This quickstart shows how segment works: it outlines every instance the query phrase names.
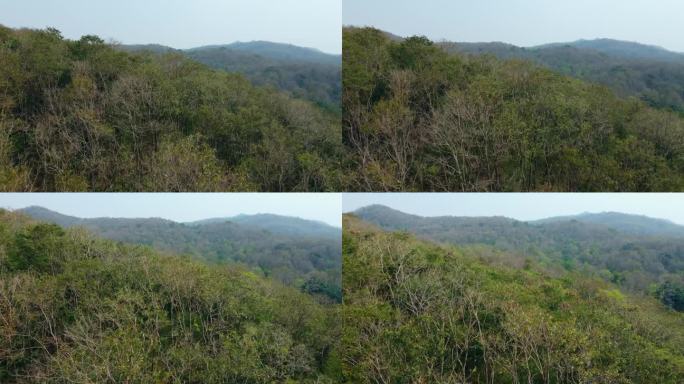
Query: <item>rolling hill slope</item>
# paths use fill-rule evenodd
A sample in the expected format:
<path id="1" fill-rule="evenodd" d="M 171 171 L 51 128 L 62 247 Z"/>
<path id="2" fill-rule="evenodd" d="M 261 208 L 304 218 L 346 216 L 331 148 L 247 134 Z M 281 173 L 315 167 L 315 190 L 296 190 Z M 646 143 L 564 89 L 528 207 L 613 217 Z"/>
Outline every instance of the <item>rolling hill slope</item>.
<path id="1" fill-rule="evenodd" d="M 606 85 L 623 97 L 633 96 L 642 99 L 654 107 L 671 109 L 684 114 L 684 54 L 668 51 L 660 47 L 652 46 L 631 42 L 607 39 L 597 39 L 563 43 L 555 43 L 534 47 L 524 48 L 502 43 L 448 43 L 442 44 L 448 51 L 479 55 L 490 54 L 502 59 L 518 59 L 529 60 L 564 74 L 581 79 Z"/>
<path id="2" fill-rule="evenodd" d="M 177 53 L 163 54 L 134 54 L 117 49 L 96 36 L 87 35 L 76 41 L 64 38 L 58 30 L 12 29 L 0 26 L 0 77 L 5 85 L 0 93 L 0 191 L 124 191 L 128 192 L 275 191 L 339 190 L 339 161 L 341 154 L 339 113 L 272 88 L 255 86 L 242 75 L 213 69 Z"/>
<path id="3" fill-rule="evenodd" d="M 239 42 L 231 44 L 206 46 L 182 50 L 156 45 L 122 45 L 117 48 L 130 52 L 150 52 L 156 54 L 178 53 L 215 69 L 243 74 L 257 86 L 271 86 L 288 93 L 295 97 L 306 99 L 339 113 L 341 96 L 341 56 L 328 54 L 315 49 L 285 44 L 261 41 Z"/>
<path id="4" fill-rule="evenodd" d="M 19 213 L 0 210 L 0 359 L 0 382 L 10 384 L 33 382 L 137 382 L 267 383 L 292 381 L 306 383 L 330 382 L 339 374 L 333 352 L 341 329 L 336 319 L 337 305 L 323 305 L 308 295 L 235 265 L 210 265 L 161 253 L 148 247 L 124 244 L 96 237 L 75 228 L 65 230 L 53 224 L 37 222 Z"/>
<path id="5" fill-rule="evenodd" d="M 363 191 L 508 192 L 513 191 L 613 192 L 624 191 L 681 191 L 684 184 L 684 117 L 666 108 L 655 108 L 640 100 L 625 97 L 596 81 L 583 81 L 526 60 L 505 60 L 487 55 L 474 55 L 461 52 L 445 43 L 433 42 L 421 35 L 394 41 L 383 31 L 372 28 L 344 28 L 344 86 L 343 141 L 347 155 L 344 163 L 346 190 Z M 667 87 L 684 87 L 684 82 L 656 75 L 651 83 L 663 82 Z M 679 90 L 656 92 L 657 97 L 680 97 Z M 604 54 L 591 50 L 591 56 L 600 62 Z M 514 47 L 494 44 L 502 50 L 522 51 Z M 559 48 L 571 52 L 580 48 Z"/>
<path id="6" fill-rule="evenodd" d="M 211 264 L 240 263 L 263 275 L 300 288 L 315 294 L 321 294 L 340 301 L 341 258 L 340 253 L 340 229 L 330 227 L 325 224 L 275 216 L 258 217 L 254 218 L 255 223 L 245 225 L 226 220 L 210 220 L 203 224 L 193 223 L 185 224 L 157 218 L 128 219 L 124 218 L 105 218 L 83 219 L 64 215 L 39 207 L 30 207 L 19 211 L 35 219 L 67 227 L 83 227 L 104 238 L 134 244 L 148 245 L 160 250 L 187 255 Z M 283 228 L 284 222 L 310 227 L 311 231 L 293 229 L 288 232 Z M 270 225 L 278 230 L 270 231 L 264 228 Z"/>
<path id="7" fill-rule="evenodd" d="M 521 383 L 680 383 L 684 378 L 684 314 L 668 310 L 652 298 L 623 294 L 614 285 L 575 271 L 553 274 L 530 263 L 516 267 L 488 261 L 488 249 L 454 245 L 440 245 L 416 238 L 410 234 L 385 232 L 351 214 L 344 217 L 344 323 L 342 349 L 346 380 L 350 382 Z M 516 257 L 505 252 L 502 257 Z"/>
<path id="8" fill-rule="evenodd" d="M 554 218 L 533 222 L 524 222 L 502 217 L 421 217 L 407 214 L 382 206 L 371 206 L 355 211 L 354 215 L 385 230 L 411 232 L 422 238 L 442 243 L 463 246 L 483 246 L 489 249 L 506 251 L 505 258 L 493 251 L 491 257 L 507 264 L 521 265 L 530 260 L 556 271 L 581 271 L 590 276 L 597 276 L 616 284 L 628 291 L 649 294 L 658 286 L 671 282 L 677 285 L 684 284 L 684 235 L 680 226 L 661 220 L 638 216 L 613 213 Z"/>

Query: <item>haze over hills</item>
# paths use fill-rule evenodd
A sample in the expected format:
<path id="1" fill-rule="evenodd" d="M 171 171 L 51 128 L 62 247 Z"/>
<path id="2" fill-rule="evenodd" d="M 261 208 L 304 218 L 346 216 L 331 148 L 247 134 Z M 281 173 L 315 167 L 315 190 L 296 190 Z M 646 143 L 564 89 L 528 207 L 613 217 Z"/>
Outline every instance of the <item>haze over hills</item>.
<path id="1" fill-rule="evenodd" d="M 179 53 L 215 69 L 244 74 L 256 85 L 264 86 L 269 85 L 290 93 L 294 96 L 312 101 L 334 110 L 339 110 L 341 91 L 341 55 L 328 54 L 313 48 L 300 47 L 295 45 L 262 41 L 238 42 L 222 45 L 211 45 L 182 50 L 156 44 L 144 45 L 119 45 L 119 49 L 129 52 L 151 52 L 155 54 Z"/>
<path id="2" fill-rule="evenodd" d="M 615 213 L 605 213 L 553 218 L 539 221 L 527 222 L 501 217 L 423 217 L 407 214 L 384 206 L 374 205 L 357 210 L 352 214 L 385 230 L 411 232 L 424 239 L 462 246 L 484 246 L 494 250 L 506 250 L 507 256 L 500 262 L 518 264 L 530 259 L 552 269 L 559 268 L 563 270 L 582 271 L 593 276 L 599 276 L 620 286 L 629 291 L 645 293 L 657 285 L 671 280 L 684 284 L 684 227 L 667 221 L 640 216 Z"/>
<path id="3" fill-rule="evenodd" d="M 429 222 L 456 225 L 466 224 L 470 222 L 479 222 L 483 220 L 497 223 L 510 224 L 522 223 L 535 225 L 541 227 L 547 224 L 575 222 L 587 223 L 589 225 L 599 225 L 618 232 L 631 235 L 684 237 L 684 227 L 669 220 L 654 218 L 643 215 L 638 215 L 615 212 L 608 212 L 594 213 L 586 212 L 575 215 L 551 217 L 537 220 L 523 221 L 505 217 L 466 217 L 450 216 L 424 217 L 406 213 L 381 205 L 371 205 L 352 212 L 365 220 L 386 228 L 401 229 L 406 229 Z"/>
<path id="4" fill-rule="evenodd" d="M 307 61 L 315 63 L 324 63 L 336 65 L 341 65 L 341 55 L 331 54 L 326 53 L 314 48 L 302 47 L 290 44 L 264 41 L 253 41 L 249 42 L 237 42 L 221 45 L 210 45 L 183 50 L 189 52 L 216 49 L 226 49 L 236 51 L 247 52 L 268 58 L 286 61 L 294 61 L 296 62 Z"/>
<path id="5" fill-rule="evenodd" d="M 242 263 L 263 275 L 277 279 L 286 284 L 312 290 L 336 300 L 340 300 L 341 248 L 341 229 L 322 223 L 296 218 L 272 215 L 238 216 L 232 219 L 212 219 L 191 223 L 181 223 L 159 218 L 79 218 L 61 214 L 41 207 L 29 207 L 18 211 L 38 220 L 52 223 L 65 227 L 83 227 L 104 238 L 128 243 L 148 245 L 158 249 L 179 254 L 186 254 L 209 263 Z"/>
<path id="6" fill-rule="evenodd" d="M 237 216 L 222 218 L 214 218 L 202 220 L 185 224 L 194 225 L 199 225 L 224 222 L 231 222 L 239 224 L 246 227 L 251 227 L 263 229 L 275 234 L 311 237 L 324 237 L 339 238 L 341 235 L 341 229 L 326 224 L 322 222 L 303 219 L 295 217 L 282 216 L 271 214 L 260 214 L 250 215 L 242 214 Z"/>
<path id="7" fill-rule="evenodd" d="M 605 212 L 601 213 L 584 213 L 570 216 L 554 217 L 530 222 L 534 224 L 541 224 L 574 220 L 579 222 L 599 224 L 612 228 L 620 232 L 632 235 L 655 236 L 661 236 L 684 237 L 684 226 L 672 222 L 668 220 L 648 217 L 649 216 L 627 214 L 616 212 Z"/>
<path id="8" fill-rule="evenodd" d="M 529 47 L 522 47 L 502 42 L 444 42 L 437 43 L 447 51 L 472 55 L 493 55 L 502 60 L 515 59 L 528 60 L 558 72 L 588 81 L 606 85 L 622 97 L 638 97 L 654 107 L 671 109 L 684 114 L 684 53 L 670 51 L 658 46 L 606 38 L 582 39 L 577 41 L 552 43 Z M 401 41 L 405 39 L 388 32 L 384 32 L 392 41 Z"/>
<path id="9" fill-rule="evenodd" d="M 684 114 L 684 53 L 672 52 L 660 47 L 625 41 L 609 39 L 594 39 L 563 43 L 554 43 L 526 48 L 499 42 L 489 43 L 440 43 L 447 51 L 478 55 L 491 54 L 500 59 L 519 59 L 528 60 L 564 74 L 581 79 L 606 85 L 623 97 L 633 96 L 642 99 L 654 107 L 672 109 Z"/>
<path id="10" fill-rule="evenodd" d="M 555 43 L 532 47 L 530 49 L 539 49 L 550 48 L 556 46 L 569 46 L 579 48 L 594 50 L 611 56 L 635 59 L 649 59 L 661 61 L 675 61 L 680 62 L 684 61 L 684 53 L 670 51 L 659 46 L 644 44 L 637 42 L 626 41 L 606 38 L 601 38 L 597 39 L 583 39 L 571 42 Z"/>

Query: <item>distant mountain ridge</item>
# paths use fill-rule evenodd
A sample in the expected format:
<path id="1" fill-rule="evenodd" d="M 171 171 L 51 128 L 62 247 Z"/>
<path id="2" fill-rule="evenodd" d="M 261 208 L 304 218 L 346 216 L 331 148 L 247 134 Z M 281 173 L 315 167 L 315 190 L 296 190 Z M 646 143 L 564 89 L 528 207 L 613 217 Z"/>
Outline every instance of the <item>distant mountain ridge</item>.
<path id="1" fill-rule="evenodd" d="M 644 215 L 637 215 L 614 212 L 590 213 L 586 212 L 581 214 L 568 216 L 555 217 L 529 222 L 536 224 L 541 224 L 568 221 L 574 220 L 580 222 L 604 225 L 621 232 L 633 235 L 652 236 L 665 236 L 684 237 L 684 226 L 680 225 L 668 220 L 649 217 Z"/>
<path id="2" fill-rule="evenodd" d="M 541 49 L 562 46 L 569 46 L 578 48 L 591 49 L 605 54 L 623 58 L 640 59 L 670 60 L 679 61 L 684 61 L 684 53 L 677 52 L 668 50 L 662 47 L 655 45 L 644 44 L 636 42 L 604 38 L 597 39 L 582 39 L 572 42 L 547 44 L 531 47 L 528 49 Z"/>
<path id="3" fill-rule="evenodd" d="M 538 220 L 524 221 L 500 216 L 488 217 L 470 217 L 448 216 L 426 217 L 406 213 L 381 205 L 371 205 L 354 211 L 353 214 L 363 219 L 386 229 L 406 229 L 414 227 L 418 224 L 431 223 L 462 225 L 485 221 L 492 223 L 511 225 L 523 225 L 543 226 L 547 224 L 578 222 L 593 225 L 602 226 L 607 229 L 631 235 L 644 236 L 671 236 L 684 238 L 684 226 L 680 225 L 668 220 L 650 217 L 642 215 L 627 214 L 616 212 L 591 213 L 587 212 L 576 215 L 552 217 Z"/>
<path id="4" fill-rule="evenodd" d="M 646 292 L 652 284 L 658 284 L 670 277 L 679 276 L 684 280 L 684 227 L 664 220 L 635 215 L 611 213 L 587 214 L 526 222 L 503 217 L 424 217 L 408 214 L 383 206 L 376 205 L 353 211 L 353 215 L 384 230 L 410 232 L 424 239 L 453 245 L 491 248 L 486 254 L 495 254 L 499 250 L 526 260 L 533 260 L 552 268 L 562 268 L 570 270 L 585 270 L 616 283 L 632 291 Z"/>
<path id="5" fill-rule="evenodd" d="M 129 52 L 138 53 L 147 52 L 158 55 L 172 53 L 178 53 L 214 69 L 243 74 L 257 86 L 271 86 L 297 97 L 311 101 L 325 108 L 339 113 L 341 109 L 341 55 L 329 54 L 314 48 L 301 47 L 290 44 L 276 43 L 265 41 L 252 41 L 218 45 L 211 45 L 181 50 L 156 44 L 142 45 L 121 45 L 116 48 Z"/>
<path id="6" fill-rule="evenodd" d="M 448 52 L 472 55 L 490 54 L 500 59 L 518 59 L 530 61 L 563 74 L 607 86 L 622 97 L 636 97 L 657 108 L 669 109 L 684 114 L 684 53 L 669 51 L 661 47 L 632 42 L 609 39 L 594 39 L 563 43 L 554 43 L 531 47 L 520 47 L 505 43 L 470 43 L 448 42 L 438 43 Z"/>
<path id="7" fill-rule="evenodd" d="M 180 49 L 158 44 L 121 44 L 116 46 L 120 49 L 128 52 L 149 51 L 158 53 L 163 52 L 192 52 L 219 49 L 230 50 L 254 53 L 264 57 L 274 59 L 319 62 L 317 63 L 327 62 L 333 64 L 341 64 L 341 55 L 328 53 L 322 51 L 316 48 L 304 47 L 291 44 L 256 40 L 254 41 L 245 42 L 237 41 L 232 43 L 207 45 L 184 49 Z"/>
<path id="8" fill-rule="evenodd" d="M 40 206 L 32 206 L 17 210 L 38 220 L 47 221 L 66 227 L 79 226 L 88 226 L 94 223 L 105 221 L 118 222 L 130 222 L 135 223 L 143 221 L 193 226 L 221 224 L 230 222 L 257 230 L 264 230 L 274 234 L 309 237 L 328 236 L 333 237 L 341 235 L 341 228 L 337 228 L 320 221 L 309 220 L 295 217 L 271 214 L 256 214 L 252 215 L 242 214 L 231 217 L 210 218 L 191 222 L 180 222 L 156 217 L 150 218 L 121 218 L 111 217 L 89 218 L 80 218 L 59 213 Z"/>
<path id="9" fill-rule="evenodd" d="M 659 46 L 606 38 L 582 39 L 576 41 L 552 43 L 528 47 L 522 47 L 503 42 L 459 42 L 443 41 L 436 43 L 448 52 L 470 55 L 492 55 L 501 60 L 517 59 L 529 61 L 560 73 L 586 81 L 601 84 L 610 88 L 621 97 L 637 97 L 653 107 L 675 111 L 684 116 L 684 52 L 674 52 Z M 393 40 L 400 41 L 404 39 L 385 31 L 381 31 Z"/>
<path id="10" fill-rule="evenodd" d="M 268 58 L 280 60 L 297 61 L 308 61 L 318 63 L 341 64 L 341 55 L 329 54 L 315 48 L 303 47 L 291 44 L 283 43 L 277 43 L 265 41 L 253 41 L 249 42 L 236 42 L 228 44 L 209 45 L 182 50 L 186 52 L 192 52 L 217 49 L 225 49 L 253 53 Z"/>
<path id="11" fill-rule="evenodd" d="M 334 227 L 322 222 L 293 217 L 270 214 L 259 214 L 251 215 L 241 214 L 236 216 L 223 218 L 215 218 L 186 223 L 190 225 L 199 225 L 210 224 L 218 222 L 230 222 L 245 226 L 266 230 L 273 233 L 285 235 L 304 236 L 340 237 L 341 229 Z"/>
<path id="12" fill-rule="evenodd" d="M 65 227 L 83 227 L 104 238 L 127 243 L 147 245 L 165 251 L 189 256 L 211 263 L 239 263 L 247 265 L 267 276 L 298 287 L 308 287 L 337 301 L 341 300 L 341 229 L 322 223 L 289 217 L 272 215 L 239 216 L 229 221 L 222 219 L 213 219 L 191 223 L 180 223 L 160 218 L 95 218 L 83 219 L 58 213 L 42 207 L 33 206 L 17 211 L 39 221 L 49 222 Z"/>

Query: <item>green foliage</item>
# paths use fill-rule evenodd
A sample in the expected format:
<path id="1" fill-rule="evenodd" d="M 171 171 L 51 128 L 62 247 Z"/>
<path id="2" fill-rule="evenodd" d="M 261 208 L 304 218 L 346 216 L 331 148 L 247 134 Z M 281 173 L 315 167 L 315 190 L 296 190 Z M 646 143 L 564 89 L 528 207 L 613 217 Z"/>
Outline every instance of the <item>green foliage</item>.
<path id="1" fill-rule="evenodd" d="M 508 265 L 520 266 L 533 260 L 537 266 L 561 273 L 565 271 L 576 271 L 583 274 L 600 277 L 619 286 L 628 292 L 648 294 L 652 284 L 659 284 L 668 279 L 678 279 L 684 281 L 684 241 L 681 226 L 651 218 L 613 213 L 552 218 L 534 222 L 522 222 L 506 218 L 424 217 L 410 215 L 381 206 L 369 206 L 355 212 L 361 219 L 387 230 L 408 231 L 430 240 L 477 249 L 481 258 Z"/>
<path id="2" fill-rule="evenodd" d="M 477 55 L 489 54 L 501 59 L 518 59 L 527 60 L 549 68 L 560 73 L 587 81 L 605 85 L 621 96 L 630 97 L 638 97 L 655 108 L 672 110 L 684 116 L 684 55 L 679 54 L 640 44 L 602 39 L 563 44 L 553 44 L 530 48 L 522 48 L 510 45 L 497 43 L 445 43 L 441 45 L 449 51 Z"/>
<path id="3" fill-rule="evenodd" d="M 420 241 L 404 233 L 385 233 L 351 216 L 344 218 L 344 325 L 342 343 L 342 355 L 346 382 L 420 383 L 680 383 L 684 378 L 684 334 L 682 314 L 666 310 L 652 299 L 624 295 L 608 284 L 573 272 L 554 278 L 536 268 L 511 268 L 482 260 L 480 250 L 450 246 L 446 247 Z"/>
<path id="4" fill-rule="evenodd" d="M 606 88 L 578 81 L 525 62 L 496 60 L 492 58 L 450 54 L 425 38 L 416 37 L 394 42 L 380 30 L 347 28 L 344 32 L 343 101 L 343 141 L 348 153 L 345 163 L 347 190 L 492 191 L 655 191 L 680 190 L 684 184 L 684 164 L 682 160 L 684 120 L 675 114 L 651 109 L 641 102 L 620 99 Z"/>
<path id="5" fill-rule="evenodd" d="M 61 227 L 54 224 L 38 224 L 16 235 L 13 245 L 9 247 L 7 262 L 9 269 L 15 271 L 27 271 L 31 270 L 39 272 L 43 272 L 54 271 L 59 264 L 55 255 L 64 251 L 64 232 Z"/>
<path id="6" fill-rule="evenodd" d="M 148 247 L 125 245 L 95 238 L 83 231 L 72 229 L 64 231 L 53 225 L 31 223 L 19 214 L 0 211 L 0 381 L 4 383 L 44 382 L 49 383 L 89 382 L 108 383 L 331 383 L 336 374 L 334 350 L 339 331 L 336 306 L 320 304 L 309 296 L 235 266 L 212 267 L 182 258 L 162 255 Z"/>
<path id="7" fill-rule="evenodd" d="M 684 312 L 684 284 L 667 281 L 658 286 L 656 293 L 657 296 L 663 304 L 677 311 Z"/>
<path id="8" fill-rule="evenodd" d="M 255 84 L 261 86 L 270 86 L 289 93 L 294 97 L 308 100 L 317 104 L 324 108 L 339 114 L 341 109 L 341 70 L 339 57 L 319 53 L 315 55 L 297 52 L 303 48 L 285 46 L 281 48 L 277 43 L 272 47 L 259 47 L 260 44 L 268 45 L 271 43 L 246 43 L 244 47 L 233 45 L 217 47 L 205 47 L 182 51 L 185 55 L 212 68 L 243 74 Z"/>
<path id="9" fill-rule="evenodd" d="M 340 129 L 336 114 L 270 89 L 254 87 L 242 76 L 213 70 L 175 53 L 163 55 L 138 55 L 122 52 L 106 44 L 96 36 L 85 36 L 77 41 L 64 40 L 57 31 L 13 30 L 2 27 L 0 33 L 0 164 L 8 164 L 0 172 L 0 188 L 9 190 L 80 191 L 325 191 L 339 189 L 338 160 L 341 156 Z"/>
<path id="10" fill-rule="evenodd" d="M 319 223 L 272 215 L 240 216 L 236 218 L 212 219 L 191 223 L 179 223 L 162 219 L 128 219 L 106 218 L 82 219 L 64 215 L 39 207 L 30 207 L 21 211 L 37 220 L 53 223 L 65 227 L 83 227 L 104 238 L 134 244 L 150 245 L 157 249 L 181 255 L 186 255 L 209 264 L 242 264 L 259 275 L 266 276 L 315 295 L 321 295 L 337 302 L 341 302 L 341 259 L 340 230 Z"/>

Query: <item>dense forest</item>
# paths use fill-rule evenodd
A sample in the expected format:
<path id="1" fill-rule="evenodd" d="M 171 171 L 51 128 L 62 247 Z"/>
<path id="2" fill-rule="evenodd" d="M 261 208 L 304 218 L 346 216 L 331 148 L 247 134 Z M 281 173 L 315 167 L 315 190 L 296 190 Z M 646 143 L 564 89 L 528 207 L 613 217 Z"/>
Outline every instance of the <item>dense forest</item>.
<path id="1" fill-rule="evenodd" d="M 525 61 L 496 59 L 492 57 L 449 53 L 441 46 L 421 37 L 400 39 L 373 28 L 345 28 L 343 42 L 343 142 L 348 154 L 344 162 L 348 190 L 403 191 L 675 191 L 684 188 L 684 118 L 671 111 L 654 109 L 638 99 L 622 99 L 605 86 L 584 82 Z"/>
<path id="2" fill-rule="evenodd" d="M 56 225 L 33 221 L 22 214 L 0 211 L 0 382 L 5 383 L 278 383 L 338 383 L 341 370 L 335 348 L 340 332 L 337 306 L 320 304 L 310 296 L 236 266 L 213 266 L 161 253 L 145 246 L 127 245 L 97 238 L 80 229 L 63 229 Z"/>
<path id="3" fill-rule="evenodd" d="M 254 42 L 236 43 L 226 45 L 201 47 L 184 50 L 178 50 L 168 47 L 156 45 L 121 45 L 116 48 L 130 52 L 146 51 L 157 54 L 179 53 L 212 68 L 243 74 L 257 86 L 271 86 L 286 92 L 295 97 L 309 100 L 329 110 L 339 114 L 341 110 L 341 57 L 323 53 L 314 49 L 299 47 L 291 45 L 259 41 Z"/>
<path id="4" fill-rule="evenodd" d="M 557 275 L 534 263 L 513 266 L 492 262 L 482 256 L 482 249 L 450 245 L 441 245 L 417 239 L 405 232 L 385 232 L 351 215 L 344 217 L 343 245 L 344 271 L 344 324 L 341 353 L 346 381 L 352 383 L 594 383 L 684 383 L 684 314 L 669 310 L 652 298 L 625 294 L 612 284 L 572 271 Z"/>
<path id="5" fill-rule="evenodd" d="M 14 30 L 0 26 L 0 190 L 11 191 L 312 191 L 339 190 L 339 160 L 343 151 L 338 113 L 328 111 L 308 101 L 293 98 L 272 88 L 255 87 L 242 75 L 213 70 L 178 53 L 159 55 L 130 54 L 114 48 L 95 36 L 85 36 L 77 41 L 65 40 L 57 30 Z"/>
<path id="6" fill-rule="evenodd" d="M 559 275 L 569 272 L 574 272 L 602 279 L 615 285 L 627 292 L 660 298 L 666 305 L 679 310 L 684 308 L 678 304 L 684 302 L 684 227 L 662 220 L 616 213 L 586 214 L 577 216 L 552 218 L 535 222 L 524 222 L 502 217 L 487 218 L 449 217 L 423 217 L 407 214 L 382 206 L 370 206 L 356 211 L 355 216 L 386 230 L 411 232 L 422 238 L 437 242 L 470 248 L 479 252 L 479 257 L 488 261 L 518 267 L 532 263 Z"/>
<path id="7" fill-rule="evenodd" d="M 182 223 L 156 218 L 127 219 L 119 218 L 103 218 L 83 219 L 64 215 L 39 207 L 30 207 L 20 211 L 37 220 L 55 224 L 65 228 L 82 227 L 103 238 L 134 244 L 148 245 L 156 249 L 183 255 L 210 264 L 240 264 L 258 275 L 270 278 L 326 300 L 341 302 L 341 230 L 324 224 L 295 218 L 271 215 L 240 216 L 233 218 L 211 219 L 190 223 Z"/>
<path id="8" fill-rule="evenodd" d="M 584 40 L 568 43 L 551 44 L 537 47 L 524 48 L 502 43 L 439 43 L 449 51 L 479 55 L 490 54 L 502 59 L 519 59 L 532 61 L 564 74 L 585 80 L 606 85 L 619 95 L 638 97 L 653 107 L 673 110 L 684 116 L 684 55 L 667 51 L 661 48 L 634 43 L 604 39 Z"/>

